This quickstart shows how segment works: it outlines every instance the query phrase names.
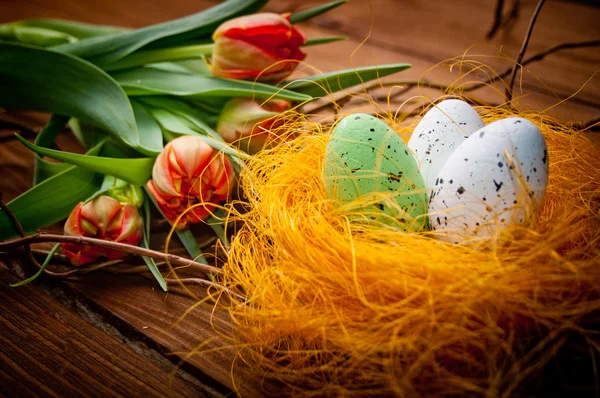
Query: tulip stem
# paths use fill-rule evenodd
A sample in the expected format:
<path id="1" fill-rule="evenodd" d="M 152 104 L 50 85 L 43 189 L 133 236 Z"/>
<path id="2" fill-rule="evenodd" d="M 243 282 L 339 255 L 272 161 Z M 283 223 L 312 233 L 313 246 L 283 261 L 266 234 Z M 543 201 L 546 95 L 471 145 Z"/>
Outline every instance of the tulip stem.
<path id="1" fill-rule="evenodd" d="M 53 242 L 68 243 L 82 245 L 87 245 L 118 250 L 124 252 L 153 258 L 169 262 L 174 265 L 181 266 L 193 265 L 197 268 L 207 273 L 220 274 L 223 272 L 220 268 L 201 263 L 196 261 L 175 255 L 157 251 L 119 242 L 110 241 L 94 238 L 78 236 L 68 236 L 56 234 L 42 233 L 31 235 L 2 242 L 0 242 L 0 251 L 8 251 L 15 248 L 29 245 L 34 243 Z"/>
<path id="2" fill-rule="evenodd" d="M 197 59 L 201 59 L 212 54 L 214 45 L 210 44 L 184 46 L 162 49 L 142 51 L 135 53 L 114 62 L 104 67 L 105 71 L 112 71 L 137 67 L 148 64 L 162 62 L 169 62 L 181 60 Z"/>

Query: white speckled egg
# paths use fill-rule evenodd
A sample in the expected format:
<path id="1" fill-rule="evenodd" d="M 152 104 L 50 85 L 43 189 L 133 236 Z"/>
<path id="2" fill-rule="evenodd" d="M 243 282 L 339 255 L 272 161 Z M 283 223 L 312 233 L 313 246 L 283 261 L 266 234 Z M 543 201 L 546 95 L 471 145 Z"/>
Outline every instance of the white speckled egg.
<path id="1" fill-rule="evenodd" d="M 435 180 L 442 167 L 454 151 L 470 134 L 484 126 L 484 122 L 475 110 L 466 102 L 456 99 L 450 99 L 441 102 L 427 112 L 414 130 L 408 143 L 409 148 L 413 151 L 420 164 L 420 169 L 429 192 L 433 187 Z"/>
<path id="2" fill-rule="evenodd" d="M 415 158 L 398 134 L 382 121 L 370 115 L 364 114 L 353 114 L 342 119 L 332 133 L 326 149 L 322 174 L 324 184 L 329 197 L 342 207 L 351 220 L 366 223 L 384 224 L 408 231 L 417 231 L 427 227 L 427 192 Z"/>
<path id="3" fill-rule="evenodd" d="M 434 183 L 434 188 L 430 193 L 429 216 L 431 230 L 442 240 L 457 243 L 465 243 L 473 239 L 488 237 L 512 223 L 526 224 L 543 200 L 548 179 L 548 155 L 544 139 L 538 128 L 528 120 L 521 118 L 507 118 L 492 123 L 475 132 L 459 146 L 449 158 L 438 175 Z"/>

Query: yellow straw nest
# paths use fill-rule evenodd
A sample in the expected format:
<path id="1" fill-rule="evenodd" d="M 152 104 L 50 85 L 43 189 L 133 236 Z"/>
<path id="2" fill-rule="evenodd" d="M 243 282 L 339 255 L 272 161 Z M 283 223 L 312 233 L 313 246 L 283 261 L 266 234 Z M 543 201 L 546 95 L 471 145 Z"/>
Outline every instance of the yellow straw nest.
<path id="1" fill-rule="evenodd" d="M 285 389 L 272 392 L 312 396 L 334 395 L 413 396 L 512 396 L 550 361 L 568 336 L 576 335 L 594 351 L 599 351 L 600 339 L 585 323 L 600 310 L 600 148 L 582 134 L 539 114 L 513 111 L 505 107 L 477 107 L 486 124 L 510 116 L 526 117 L 538 126 L 546 139 L 551 166 L 546 198 L 535 222 L 527 227 L 513 227 L 476 247 L 444 243 L 426 234 L 353 224 L 328 198 L 320 175 L 330 126 L 311 123 L 310 133 L 254 156 L 240 176 L 240 186 L 247 200 L 242 211 L 232 210 L 234 218 L 244 223 L 233 241 L 225 269 L 224 285 L 246 295 L 248 302 L 233 301 L 229 309 L 238 329 L 237 340 L 242 360 L 249 362 L 255 372 Z M 418 121 L 397 131 L 406 139 Z"/>

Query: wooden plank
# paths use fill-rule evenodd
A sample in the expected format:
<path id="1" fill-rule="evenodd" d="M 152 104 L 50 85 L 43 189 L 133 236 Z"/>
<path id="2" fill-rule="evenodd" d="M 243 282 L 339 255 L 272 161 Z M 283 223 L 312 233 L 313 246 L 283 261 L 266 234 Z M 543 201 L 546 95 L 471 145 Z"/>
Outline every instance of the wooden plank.
<path id="1" fill-rule="evenodd" d="M 78 281 L 71 281 L 67 284 L 81 295 L 118 319 L 120 326 L 134 330 L 159 346 L 168 355 L 185 360 L 199 372 L 189 371 L 211 386 L 217 383 L 232 390 L 238 390 L 244 396 L 260 396 L 260 381 L 252 380 L 245 376 L 246 368 L 235 360 L 236 352 L 231 346 L 232 327 L 227 313 L 224 309 L 216 310 L 210 304 L 195 306 L 198 302 L 177 286 L 171 286 L 169 293 L 161 292 L 152 280 L 138 276 L 119 276 L 106 273 L 98 273 L 84 276 Z M 188 286 L 199 298 L 204 296 L 205 290 L 197 286 Z M 232 376 L 232 368 L 234 373 L 236 382 L 243 381 L 240 385 L 235 385 Z"/>
<path id="2" fill-rule="evenodd" d="M 368 44 L 427 61 L 432 65 L 449 58 L 461 56 L 467 52 L 500 71 L 513 64 L 496 57 L 500 49 L 514 60 L 521 46 L 536 0 L 523 0 L 520 16 L 509 32 L 502 32 L 489 42 L 485 42 L 485 35 L 492 23 L 494 2 L 473 0 L 463 1 L 436 0 L 403 2 L 392 0 L 373 0 L 369 1 L 351 1 L 336 10 L 313 19 L 311 24 L 343 33 L 360 42 L 368 37 Z M 600 18 L 600 8 L 573 2 L 550 1 L 546 3 L 536 24 L 529 46 L 527 56 L 564 42 L 576 42 L 600 39 L 597 22 Z M 597 47 L 560 52 L 548 57 L 544 62 L 528 66 L 529 74 L 525 75 L 524 84 L 548 92 L 554 92 L 562 96 L 571 95 L 585 84 L 598 70 L 600 63 L 600 52 Z M 600 76 L 596 76 L 582 90 L 576 97 L 600 106 Z M 271 2 L 278 12 L 297 6 L 298 0 Z M 304 8 L 321 2 L 317 0 L 304 2 Z"/>
<path id="3" fill-rule="evenodd" d="M 5 266 L 0 264 L 0 301 L 3 307 L 0 316 L 0 396 L 97 396 L 116 397 L 120 396 L 179 397 L 218 395 L 212 389 L 204 387 L 196 381 L 185 380 L 170 369 L 164 369 L 137 353 L 127 346 L 88 323 L 44 293 L 31 286 L 12 288 L 8 285 L 19 280 Z"/>

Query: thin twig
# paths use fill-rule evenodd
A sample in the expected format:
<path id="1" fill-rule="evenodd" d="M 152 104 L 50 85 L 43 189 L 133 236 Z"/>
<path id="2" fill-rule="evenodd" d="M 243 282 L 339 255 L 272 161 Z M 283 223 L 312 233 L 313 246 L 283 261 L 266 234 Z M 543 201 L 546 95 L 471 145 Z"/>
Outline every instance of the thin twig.
<path id="1" fill-rule="evenodd" d="M 347 101 L 357 95 L 363 94 L 375 89 L 396 86 L 404 86 L 401 90 L 397 91 L 392 94 L 383 96 L 373 96 L 373 100 L 378 101 L 390 99 L 390 101 L 401 96 L 417 86 L 427 88 L 437 89 L 441 91 L 445 91 L 451 88 L 452 86 L 432 82 L 426 79 L 418 81 L 407 81 L 376 83 L 365 87 L 363 91 L 358 92 L 354 91 L 343 96 L 334 103 L 328 102 L 313 109 L 307 110 L 308 113 L 315 114 L 335 106 L 341 101 Z M 523 67 L 534 62 L 540 61 L 549 55 L 562 50 L 573 49 L 577 49 L 589 47 L 596 47 L 600 46 L 600 40 L 590 40 L 592 41 L 562 43 L 541 51 L 522 61 L 520 65 Z M 510 75 L 514 67 L 509 67 L 499 74 L 493 76 L 481 82 L 473 84 L 469 86 L 461 88 L 462 93 L 473 91 L 482 88 L 498 81 Z"/>
<path id="2" fill-rule="evenodd" d="M 90 245 L 98 247 L 107 248 L 138 255 L 145 256 L 169 262 L 174 265 L 185 266 L 190 265 L 209 273 L 221 274 L 222 270 L 216 267 L 204 264 L 178 256 L 119 242 L 110 241 L 94 238 L 78 236 L 67 236 L 55 234 L 40 233 L 36 234 L 14 239 L 0 243 L 0 251 L 6 251 L 18 247 L 22 247 L 33 243 L 52 242 L 70 243 L 80 245 Z"/>
<path id="3" fill-rule="evenodd" d="M 502 11 L 504 7 L 504 0 L 498 0 L 495 7 L 494 16 L 494 20 L 492 26 L 486 35 L 486 40 L 491 40 L 497 33 L 501 29 L 508 26 L 518 18 L 520 6 L 520 0 L 513 0 L 513 3 L 507 17 L 505 18 Z"/>
<path id="4" fill-rule="evenodd" d="M 501 27 L 501 28 L 507 30 L 505 31 L 509 31 L 516 22 L 519 16 L 520 6 L 520 0 L 513 0 L 513 3 L 508 16 L 504 21 Z"/>
<path id="5" fill-rule="evenodd" d="M 591 120 L 576 125 L 579 130 L 589 132 L 596 132 L 600 131 L 600 117 L 598 117 Z"/>
<path id="6" fill-rule="evenodd" d="M 530 39 L 538 16 L 546 0 L 539 0 L 536 8 L 531 18 L 528 29 L 523 42 L 522 46 L 515 64 L 514 65 L 511 74 L 508 87 L 506 89 L 506 97 L 509 104 L 512 99 L 514 82 L 516 77 L 517 70 L 523 59 L 527 49 L 528 45 Z"/>
<path id="7" fill-rule="evenodd" d="M 503 16 L 504 0 L 497 0 L 495 9 L 494 14 L 494 18 L 492 26 L 486 35 L 486 40 L 489 40 L 494 37 L 496 33 L 500 27 L 502 23 Z"/>
<path id="8" fill-rule="evenodd" d="M 559 51 L 569 49 L 577 49 L 589 47 L 596 47 L 600 46 L 600 40 L 594 40 L 582 42 L 571 42 L 563 43 L 539 52 L 521 62 L 522 67 L 534 62 L 543 60 L 547 56 Z M 390 96 L 390 100 L 395 98 L 405 93 L 414 87 L 419 86 L 427 88 L 434 88 L 444 92 L 452 86 L 434 83 L 425 79 L 421 81 L 400 82 L 392 83 L 385 83 L 384 86 L 399 85 L 403 85 L 407 86 L 403 90 L 396 92 Z M 461 89 L 461 92 L 470 92 L 489 85 L 506 77 L 513 71 L 513 66 L 498 74 L 483 81 Z M 367 91 L 382 86 L 378 84 L 367 87 Z M 380 100 L 380 97 L 374 97 L 375 100 Z"/>
<path id="9" fill-rule="evenodd" d="M 2 209 L 9 218 L 17 231 L 21 237 L 25 237 L 25 232 L 21 224 L 18 219 L 8 206 L 4 203 L 3 199 L 3 195 L 0 190 L 0 209 Z M 32 264 L 38 268 L 41 268 L 42 266 L 34 257 L 29 244 L 24 245 L 27 256 Z"/>

